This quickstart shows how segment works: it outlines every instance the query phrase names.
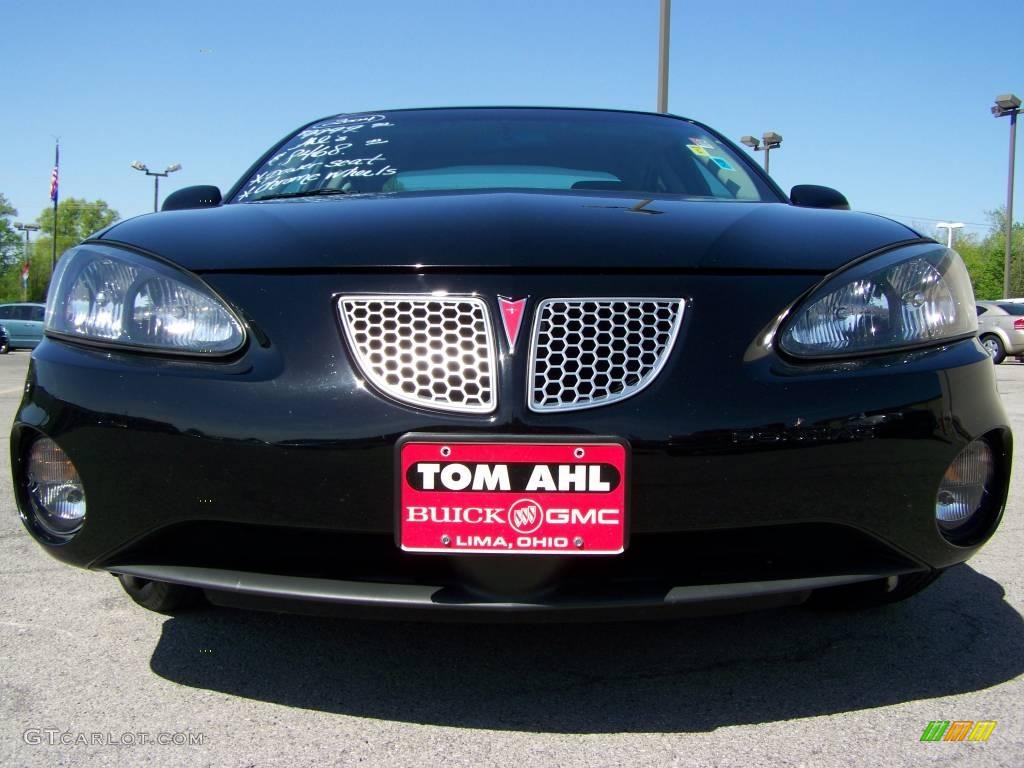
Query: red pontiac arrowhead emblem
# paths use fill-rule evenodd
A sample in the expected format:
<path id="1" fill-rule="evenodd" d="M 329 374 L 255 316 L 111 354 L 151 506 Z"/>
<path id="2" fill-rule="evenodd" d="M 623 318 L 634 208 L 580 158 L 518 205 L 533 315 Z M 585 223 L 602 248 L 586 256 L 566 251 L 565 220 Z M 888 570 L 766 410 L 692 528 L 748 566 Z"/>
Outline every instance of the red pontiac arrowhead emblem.
<path id="1" fill-rule="evenodd" d="M 522 322 L 528 297 L 516 300 L 499 296 L 498 301 L 505 333 L 509 346 L 509 352 L 513 354 Z"/>

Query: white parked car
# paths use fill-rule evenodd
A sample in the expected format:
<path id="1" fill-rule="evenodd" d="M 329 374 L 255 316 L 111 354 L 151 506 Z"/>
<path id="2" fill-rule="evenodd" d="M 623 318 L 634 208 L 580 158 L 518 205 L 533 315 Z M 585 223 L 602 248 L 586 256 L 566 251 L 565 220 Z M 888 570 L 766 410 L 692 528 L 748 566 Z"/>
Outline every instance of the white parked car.
<path id="1" fill-rule="evenodd" d="M 980 341 L 992 357 L 993 363 L 999 364 L 1008 356 L 1024 356 L 1024 303 L 1006 300 L 1004 301 L 977 301 L 977 309 Z"/>

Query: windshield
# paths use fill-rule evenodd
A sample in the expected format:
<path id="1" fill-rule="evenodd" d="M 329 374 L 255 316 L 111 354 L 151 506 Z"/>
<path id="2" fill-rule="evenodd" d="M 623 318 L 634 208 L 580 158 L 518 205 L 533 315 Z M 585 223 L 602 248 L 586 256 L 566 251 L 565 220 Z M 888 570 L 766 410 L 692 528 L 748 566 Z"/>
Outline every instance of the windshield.
<path id="1" fill-rule="evenodd" d="M 404 111 L 340 115 L 316 123 L 290 137 L 241 185 L 232 202 L 251 202 L 272 197 L 328 194 L 403 193 L 448 190 L 515 189 L 613 191 L 641 194 L 674 195 L 703 199 L 778 202 L 778 198 L 721 139 L 689 121 L 647 114 L 585 110 L 487 108 Z"/>

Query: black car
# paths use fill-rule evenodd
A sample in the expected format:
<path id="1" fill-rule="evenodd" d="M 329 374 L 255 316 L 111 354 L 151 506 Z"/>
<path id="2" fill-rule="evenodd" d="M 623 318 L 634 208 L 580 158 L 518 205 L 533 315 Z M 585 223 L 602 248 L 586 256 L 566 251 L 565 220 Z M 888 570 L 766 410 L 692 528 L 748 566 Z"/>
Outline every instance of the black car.
<path id="1" fill-rule="evenodd" d="M 788 197 L 736 146 L 700 123 L 668 115 L 585 109 L 475 108 L 344 114 L 310 123 L 271 148 L 223 198 L 216 187 L 191 187 L 168 196 L 161 212 L 117 223 L 63 255 L 50 292 L 44 341 L 35 349 L 11 439 L 15 493 L 25 525 L 47 552 L 70 564 L 113 572 L 137 603 L 166 612 L 202 595 L 221 605 L 484 618 L 637 616 L 797 603 L 873 604 L 905 599 L 975 553 L 998 526 L 1007 494 L 1012 440 L 988 354 L 979 343 L 971 284 L 958 254 L 897 222 L 851 211 L 841 193 L 800 185 Z"/>

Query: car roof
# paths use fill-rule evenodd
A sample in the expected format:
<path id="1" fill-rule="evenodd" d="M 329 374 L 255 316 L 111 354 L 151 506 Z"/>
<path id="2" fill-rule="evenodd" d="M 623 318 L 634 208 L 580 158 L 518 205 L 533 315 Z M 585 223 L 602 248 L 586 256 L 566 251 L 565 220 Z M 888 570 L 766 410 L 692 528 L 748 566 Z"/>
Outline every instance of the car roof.
<path id="1" fill-rule="evenodd" d="M 450 105 L 426 107 L 401 107 L 388 109 L 384 108 L 341 112 L 313 120 L 310 124 L 345 116 L 381 113 L 472 110 L 476 111 L 497 110 L 536 110 L 616 113 L 645 115 L 669 118 L 691 122 L 699 122 L 691 118 L 673 113 L 631 109 L 604 107 L 560 106 L 556 105 L 528 105 L 493 104 L 495 105 Z"/>

